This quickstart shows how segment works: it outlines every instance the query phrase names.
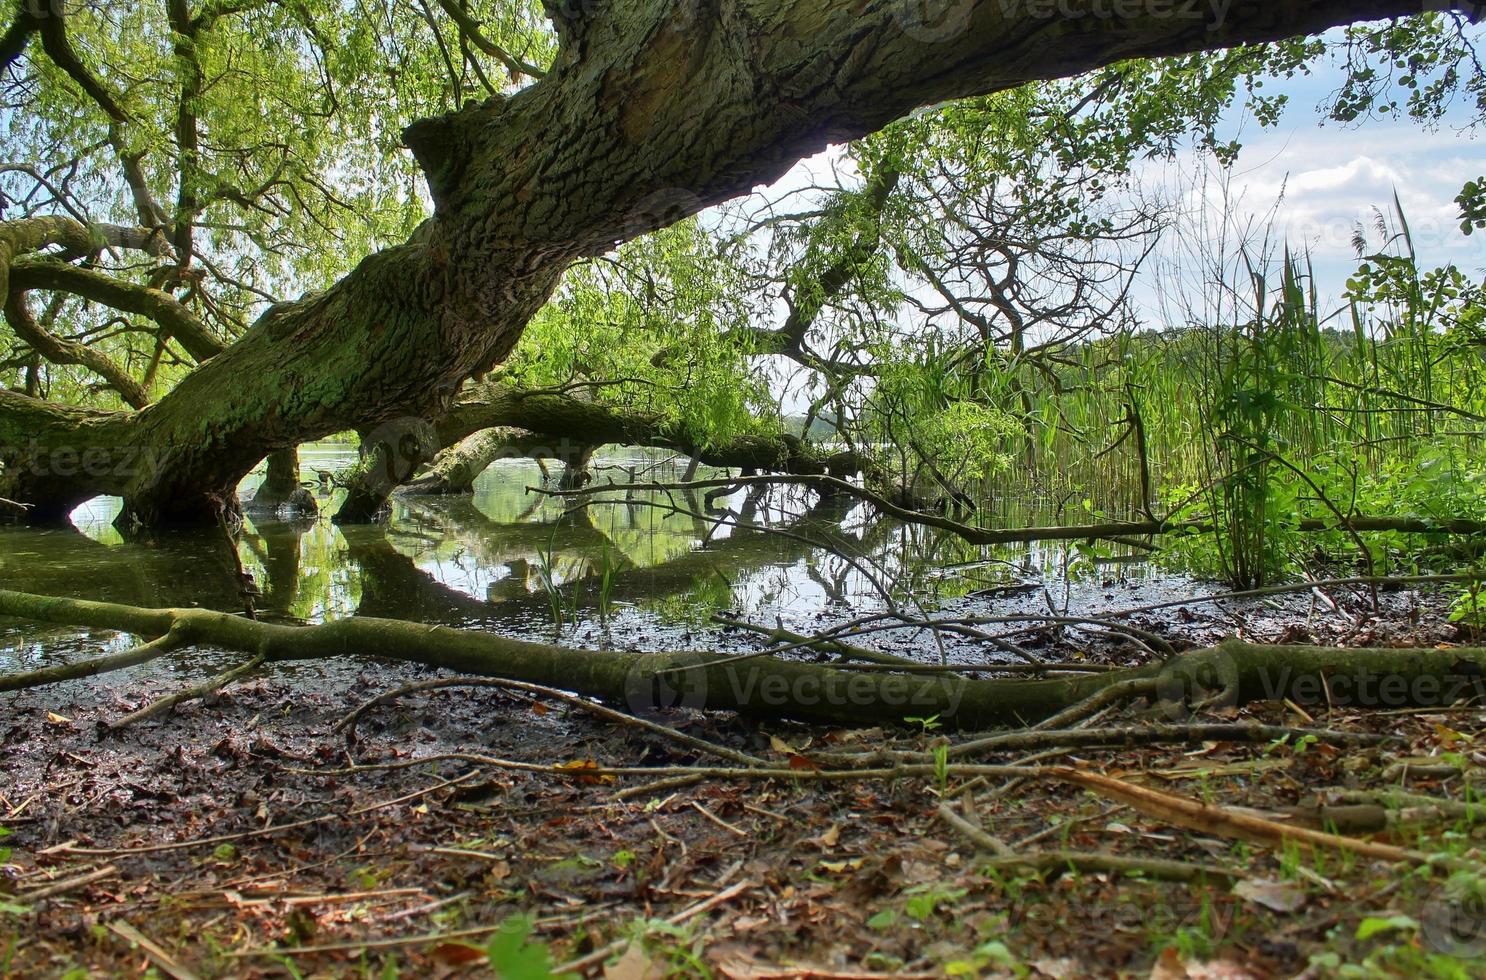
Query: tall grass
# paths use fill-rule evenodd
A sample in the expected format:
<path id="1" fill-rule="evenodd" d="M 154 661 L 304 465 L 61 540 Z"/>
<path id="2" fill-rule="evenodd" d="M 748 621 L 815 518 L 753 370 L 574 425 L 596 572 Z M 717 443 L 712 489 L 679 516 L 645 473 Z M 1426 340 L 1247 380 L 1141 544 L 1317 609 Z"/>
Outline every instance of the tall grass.
<path id="1" fill-rule="evenodd" d="M 1486 311 L 1481 286 L 1453 268 L 1422 269 L 1406 218 L 1396 202 L 1357 238 L 1358 265 L 1336 309 L 1323 309 L 1321 284 L 1309 255 L 1291 253 L 1262 226 L 1228 244 L 1197 246 L 1202 274 L 1186 281 L 1190 293 L 1162 330 L 1131 330 L 1062 350 L 1053 365 L 1021 370 L 1025 420 L 1037 434 L 1034 463 L 996 476 L 979 494 L 1043 492 L 1059 499 L 1086 499 L 1094 516 L 1139 517 L 1149 508 L 1152 482 L 1170 507 L 1186 502 L 1181 515 L 1210 525 L 1206 546 L 1217 572 L 1239 587 L 1259 585 L 1291 567 L 1298 552 L 1318 547 L 1294 532 L 1299 519 L 1358 515 L 1446 517 L 1486 512 L 1486 488 L 1479 485 L 1486 411 Z M 1323 543 L 1342 551 L 1367 542 L 1334 536 Z M 1370 545 L 1358 561 L 1370 568 L 1376 549 Z"/>

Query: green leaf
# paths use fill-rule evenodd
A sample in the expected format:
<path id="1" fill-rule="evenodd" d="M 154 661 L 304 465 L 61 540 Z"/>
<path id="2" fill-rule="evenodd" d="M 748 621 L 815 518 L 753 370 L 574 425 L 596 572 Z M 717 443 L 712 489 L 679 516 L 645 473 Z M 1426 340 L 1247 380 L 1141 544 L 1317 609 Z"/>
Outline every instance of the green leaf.
<path id="1" fill-rule="evenodd" d="M 1357 941 L 1364 941 L 1374 936 L 1385 932 L 1405 930 L 1410 932 L 1419 930 L 1419 923 L 1411 917 L 1401 914 L 1388 917 L 1369 917 L 1362 920 L 1357 927 L 1356 936 Z"/>
<path id="2" fill-rule="evenodd" d="M 553 976 L 549 950 L 546 944 L 527 942 L 533 927 L 529 919 L 518 915 L 506 920 L 498 931 L 487 943 L 486 952 L 491 967 L 502 980 L 550 980 Z"/>

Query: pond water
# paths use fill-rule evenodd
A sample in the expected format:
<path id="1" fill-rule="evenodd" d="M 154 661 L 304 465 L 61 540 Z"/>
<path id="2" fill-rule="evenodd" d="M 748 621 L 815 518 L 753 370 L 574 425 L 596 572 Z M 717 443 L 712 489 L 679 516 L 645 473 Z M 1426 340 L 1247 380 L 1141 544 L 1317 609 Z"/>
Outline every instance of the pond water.
<path id="1" fill-rule="evenodd" d="M 101 498 L 77 510 L 69 530 L 0 526 L 0 588 L 155 606 L 197 606 L 240 612 L 245 604 L 238 565 L 252 577 L 256 613 L 276 622 L 316 623 L 357 614 L 454 625 L 597 648 L 649 649 L 735 646 L 746 638 L 722 636 L 710 619 L 716 612 L 805 632 L 894 605 L 907 614 L 1097 613 L 1164 599 L 1219 593 L 1221 586 L 1160 570 L 1138 550 L 1092 555 L 1075 544 L 1056 543 L 974 547 L 945 532 L 877 518 L 862 504 L 817 501 L 813 493 L 787 488 L 678 493 L 600 492 L 578 503 L 529 489 L 554 483 L 533 460 L 503 460 L 482 474 L 473 497 L 395 497 L 389 521 L 377 526 L 337 527 L 329 519 L 336 494 L 321 495 L 322 517 L 294 522 L 249 518 L 231 546 L 223 529 L 162 534 L 127 542 L 112 525 L 119 503 Z M 0 620 L 0 670 L 16 670 L 125 644 L 129 638 Z M 685 461 L 646 451 L 599 456 L 594 483 L 682 479 Z M 869 643 L 931 661 L 945 655 L 944 641 L 918 629 L 871 636 Z M 994 501 L 981 518 L 987 524 L 1013 527 L 1052 523 L 1046 510 L 1025 499 Z M 300 449 L 305 475 L 345 469 L 354 461 L 354 447 L 320 443 Z M 1215 636 L 1233 629 L 1232 622 L 1215 617 Z"/>

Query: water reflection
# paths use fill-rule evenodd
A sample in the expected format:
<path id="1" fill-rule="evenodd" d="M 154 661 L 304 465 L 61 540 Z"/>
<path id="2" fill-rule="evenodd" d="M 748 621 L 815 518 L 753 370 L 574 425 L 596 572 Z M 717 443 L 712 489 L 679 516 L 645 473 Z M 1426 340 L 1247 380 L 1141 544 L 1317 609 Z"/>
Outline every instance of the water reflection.
<path id="1" fill-rule="evenodd" d="M 529 492 L 545 475 L 534 462 L 500 462 L 480 477 L 473 497 L 399 497 L 385 526 L 338 528 L 326 518 L 296 522 L 250 518 L 229 544 L 226 530 L 162 533 L 146 541 L 124 541 L 111 526 L 118 502 L 96 500 L 74 513 L 75 530 L 0 526 L 0 587 L 153 606 L 188 605 L 240 612 L 245 604 L 242 571 L 251 576 L 254 606 L 263 617 L 312 624 L 358 613 L 551 637 L 559 618 L 575 634 L 599 620 L 619 620 L 633 629 L 646 623 L 700 618 L 723 608 L 748 616 L 797 622 L 820 612 L 871 609 L 909 597 L 922 607 L 1011 583 L 1036 582 L 1067 590 L 1083 570 L 1096 580 L 1110 569 L 1082 558 L 1075 548 L 1018 545 L 973 548 L 948 533 L 874 518 L 866 507 L 787 488 L 751 488 L 729 493 L 608 493 L 582 504 Z M 645 453 L 601 459 L 604 466 L 646 471 L 646 478 L 680 481 L 685 466 Z M 355 451 L 342 446 L 315 446 L 301 452 L 306 475 L 348 467 Z M 39 631 L 14 624 L 0 632 L 0 658 L 10 658 L 36 641 Z M 1140 566 L 1119 567 L 1120 577 L 1141 576 Z M 1034 524 L 1039 515 L 1024 510 L 1014 520 Z"/>

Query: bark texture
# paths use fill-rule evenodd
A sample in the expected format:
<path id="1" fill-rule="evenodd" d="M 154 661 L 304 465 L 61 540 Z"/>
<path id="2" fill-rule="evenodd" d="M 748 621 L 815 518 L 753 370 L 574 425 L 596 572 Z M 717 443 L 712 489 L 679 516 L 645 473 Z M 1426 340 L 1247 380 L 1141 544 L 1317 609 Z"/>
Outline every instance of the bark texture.
<path id="1" fill-rule="evenodd" d="M 511 97 L 498 97 L 408 127 L 404 137 L 425 172 L 437 212 L 407 243 L 369 256 L 330 290 L 272 307 L 236 342 L 198 368 L 167 396 L 132 415 L 118 416 L 45 406 L 19 395 L 0 398 L 1 496 L 37 505 L 29 514 L 51 520 L 100 492 L 124 497 L 126 521 L 155 524 L 211 522 L 237 507 L 234 488 L 245 473 L 271 452 L 343 430 L 367 431 L 400 418 L 438 418 L 466 379 L 502 361 L 569 264 L 774 180 L 805 155 L 874 130 L 921 105 L 1079 73 L 1122 59 L 1176 54 L 1323 31 L 1340 24 L 1442 8 L 1415 0 L 1235 0 L 1221 19 L 1201 5 L 1154 5 L 1121 17 L 1098 16 L 1093 1 L 1043 6 L 978 0 L 944 8 L 941 21 L 928 21 L 918 0 L 717 0 L 616 0 L 602 5 L 548 6 L 560 38 L 559 56 L 547 76 Z M 72 461 L 86 454 L 95 464 L 81 473 Z"/>

